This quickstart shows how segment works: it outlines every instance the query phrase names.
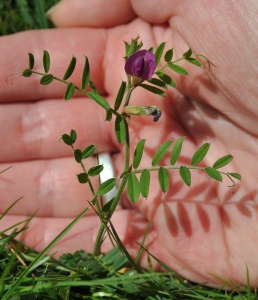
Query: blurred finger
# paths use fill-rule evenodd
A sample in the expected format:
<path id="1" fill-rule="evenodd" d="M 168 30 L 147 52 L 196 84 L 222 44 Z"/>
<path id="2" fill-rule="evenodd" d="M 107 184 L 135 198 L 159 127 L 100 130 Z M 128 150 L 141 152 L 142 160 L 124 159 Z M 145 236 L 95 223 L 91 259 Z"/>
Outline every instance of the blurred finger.
<path id="1" fill-rule="evenodd" d="M 125 24 L 134 18 L 135 14 L 131 6 L 130 0 L 108 0 L 110 1 L 102 0 L 76 0 L 78 1 L 70 0 L 62 0 L 60 2 L 47 12 L 47 15 L 51 20 L 57 27 L 102 27 L 106 28 L 116 26 L 121 24 Z"/>

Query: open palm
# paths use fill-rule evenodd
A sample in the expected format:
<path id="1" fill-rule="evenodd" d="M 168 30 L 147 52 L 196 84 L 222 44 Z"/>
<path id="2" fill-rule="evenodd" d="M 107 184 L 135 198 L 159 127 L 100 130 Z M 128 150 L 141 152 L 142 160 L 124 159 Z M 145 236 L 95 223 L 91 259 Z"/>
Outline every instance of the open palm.
<path id="1" fill-rule="evenodd" d="M 232 183 L 226 178 L 220 183 L 212 181 L 201 171 L 192 171 L 192 188 L 184 185 L 177 171 L 170 171 L 171 186 L 165 195 L 160 191 L 156 172 L 152 172 L 150 193 L 148 199 L 140 199 L 136 205 L 129 204 L 125 193 L 122 200 L 123 208 L 114 213 L 112 221 L 127 249 L 134 255 L 138 248 L 136 241 L 140 241 L 149 220 L 152 225 L 147 241 L 152 243 L 149 250 L 181 275 L 191 280 L 212 285 L 221 285 L 210 273 L 246 285 L 246 264 L 249 268 L 252 286 L 257 285 L 258 253 L 257 198 L 258 164 L 256 159 L 258 152 L 258 112 L 256 83 L 258 79 L 256 57 L 258 46 L 258 36 L 257 5 L 242 1 L 238 2 L 196 1 L 193 6 L 192 1 L 146 1 L 114 1 L 115 10 L 105 6 L 106 1 L 99 1 L 100 10 L 93 6 L 90 16 L 88 6 L 94 4 L 90 2 L 74 8 L 71 0 L 66 0 L 52 14 L 53 21 L 60 27 L 71 27 L 51 30 L 26 32 L 0 38 L 0 100 L 1 104 L 0 117 L 1 148 L 0 153 L 0 171 L 11 165 L 11 169 L 1 175 L 0 180 L 1 200 L 0 211 L 4 211 L 13 201 L 23 195 L 24 197 L 0 223 L 2 230 L 38 210 L 37 215 L 31 222 L 24 242 L 40 251 L 76 216 L 87 206 L 87 200 L 91 200 L 90 189 L 79 184 L 75 175 L 81 172 L 80 165 L 75 162 L 70 148 L 59 141 L 61 134 L 69 133 L 72 128 L 78 132 L 76 147 L 83 148 L 90 144 L 97 144 L 100 152 L 107 151 L 112 153 L 117 176 L 121 174 L 123 167 L 123 157 L 122 148 L 116 141 L 113 122 L 105 122 L 105 112 L 92 101 L 78 95 L 68 103 L 63 100 L 64 86 L 56 81 L 45 87 L 38 84 L 39 79 L 34 74 L 31 78 L 11 77 L 12 86 L 6 85 L 5 79 L 10 73 L 27 68 L 27 51 L 34 54 L 36 63 L 35 70 L 42 71 L 41 58 L 44 49 L 49 51 L 52 63 L 50 72 L 58 77 L 62 77 L 72 55 L 78 58 L 76 70 L 70 80 L 79 85 L 85 54 L 89 58 L 92 78 L 99 91 L 112 105 L 121 82 L 125 77 L 124 68 L 124 40 L 129 41 L 139 34 L 146 50 L 165 41 L 167 49 L 174 47 L 174 55 L 180 57 L 190 46 L 194 53 L 202 53 L 216 65 L 210 72 L 205 66 L 201 69 L 186 63 L 180 64 L 189 71 L 189 76 L 181 77 L 167 69 L 167 73 L 177 81 L 177 89 L 169 89 L 167 98 L 163 99 L 137 87 L 129 104 L 156 105 L 162 110 L 162 118 L 154 124 L 151 117 L 132 117 L 129 125 L 133 150 L 139 139 L 146 138 L 145 155 L 140 167 L 149 167 L 155 151 L 160 144 L 169 139 L 175 140 L 180 136 L 186 137 L 179 163 L 187 165 L 196 149 L 204 142 L 211 142 L 211 148 L 203 164 L 211 166 L 219 157 L 231 153 L 235 159 L 224 171 L 241 173 L 242 179 L 235 194 L 226 186 Z M 91 210 L 55 248 L 59 254 L 83 248 L 87 251 L 92 251 L 99 224 L 98 217 Z M 86 160 L 86 168 L 96 164 L 95 158 Z M 102 250 L 109 250 L 111 245 L 105 241 Z M 147 260 L 143 258 L 142 265 L 147 267 Z M 168 156 L 161 163 L 169 164 Z"/>

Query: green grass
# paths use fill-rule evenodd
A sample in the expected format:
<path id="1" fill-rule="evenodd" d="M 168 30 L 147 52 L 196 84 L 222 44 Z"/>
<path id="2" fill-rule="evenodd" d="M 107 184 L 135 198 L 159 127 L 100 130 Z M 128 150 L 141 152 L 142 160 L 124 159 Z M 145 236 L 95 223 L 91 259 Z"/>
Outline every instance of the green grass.
<path id="1" fill-rule="evenodd" d="M 0 35 L 5 35 L 10 34 L 21 31 L 33 29 L 51 28 L 53 25 L 45 16 L 45 12 L 60 0 L 0 0 Z"/>
<path id="2" fill-rule="evenodd" d="M 161 261 L 149 252 L 149 270 L 142 270 L 137 263 L 143 251 L 148 251 L 139 245 L 139 252 L 137 257 L 134 261 L 125 250 L 116 237 L 115 229 L 110 223 L 110 233 L 115 239 L 119 248 L 115 248 L 105 255 L 94 256 L 79 249 L 73 254 L 62 255 L 58 261 L 46 255 L 53 247 L 88 210 L 85 210 L 70 224 L 39 254 L 20 242 L 16 241 L 15 238 L 19 232 L 15 228 L 19 225 L 23 224 L 22 232 L 27 229 L 31 217 L 20 224 L 15 224 L 0 233 L 0 296 L 1 300 L 46 299 L 59 299 L 63 300 L 74 299 L 147 299 L 151 300 L 172 299 L 232 299 L 236 300 L 245 299 L 258 299 L 257 293 L 250 290 L 248 269 L 246 270 L 247 286 L 246 290 L 221 279 L 223 284 L 231 284 L 233 291 L 226 291 L 222 289 L 216 289 L 191 283 L 177 275 Z M 31 29 L 49 28 L 53 26 L 45 17 L 45 11 L 59 0 L 0 0 L 0 34 L 4 35 Z M 152 264 L 154 260 L 158 261 L 166 271 L 162 274 L 153 271 Z M 0 222 L 13 206 L 13 205 L 0 216 Z M 12 234 L 6 235 L 7 230 L 13 230 Z M 144 239 L 141 244 L 144 245 Z"/>

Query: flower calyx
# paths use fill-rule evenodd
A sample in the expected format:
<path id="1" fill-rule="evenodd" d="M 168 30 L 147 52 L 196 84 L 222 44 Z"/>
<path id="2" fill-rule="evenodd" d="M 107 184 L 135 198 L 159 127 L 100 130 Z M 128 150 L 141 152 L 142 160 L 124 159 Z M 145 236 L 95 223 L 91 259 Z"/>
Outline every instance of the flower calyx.
<path id="1" fill-rule="evenodd" d="M 143 106 L 134 105 L 130 106 L 125 106 L 123 109 L 122 114 L 126 115 L 127 116 L 135 115 L 136 116 L 150 116 L 150 115 L 154 116 L 153 122 L 157 122 L 161 116 L 162 113 L 160 109 L 156 106 Z"/>

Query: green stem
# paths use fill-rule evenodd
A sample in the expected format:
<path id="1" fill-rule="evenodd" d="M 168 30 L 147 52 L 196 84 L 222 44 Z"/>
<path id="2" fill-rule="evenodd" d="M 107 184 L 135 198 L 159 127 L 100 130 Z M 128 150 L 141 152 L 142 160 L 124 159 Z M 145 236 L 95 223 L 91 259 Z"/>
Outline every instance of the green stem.
<path id="1" fill-rule="evenodd" d="M 127 106 L 129 103 L 130 98 L 131 94 L 135 87 L 130 87 L 126 95 L 125 103 L 124 106 Z"/>
<path id="2" fill-rule="evenodd" d="M 116 195 L 110 207 L 109 215 L 109 219 L 110 219 L 114 212 L 119 202 L 127 182 L 128 176 L 129 175 L 124 175 L 121 182 Z M 129 129 L 127 123 L 128 122 L 125 122 L 126 126 L 126 135 L 124 147 L 125 158 L 124 167 L 124 172 L 128 172 L 130 164 L 130 144 Z M 105 230 L 106 225 L 102 222 L 99 229 L 96 239 L 94 247 L 93 254 L 95 256 L 99 254 L 102 241 L 103 234 Z M 129 99 L 128 97 L 128 101 L 129 103 Z"/>

